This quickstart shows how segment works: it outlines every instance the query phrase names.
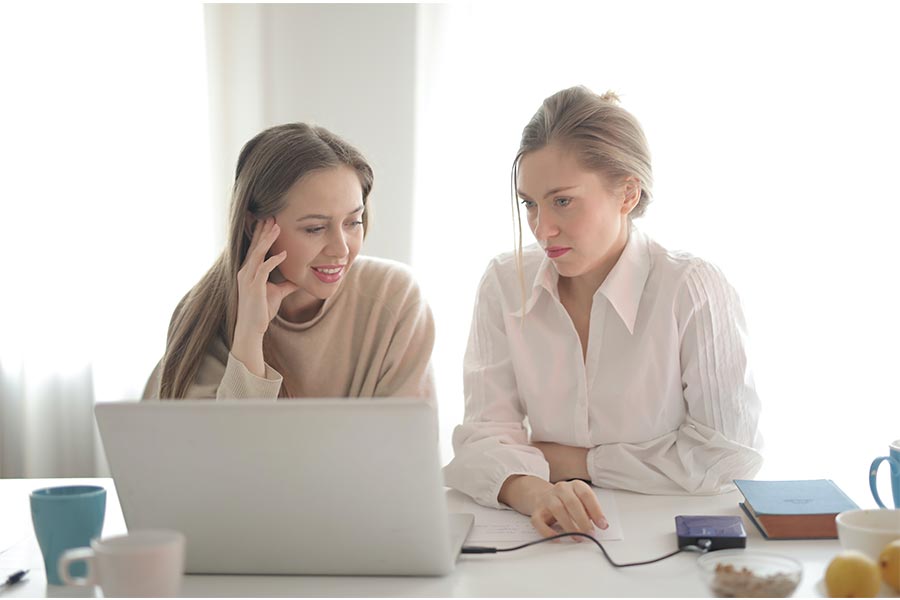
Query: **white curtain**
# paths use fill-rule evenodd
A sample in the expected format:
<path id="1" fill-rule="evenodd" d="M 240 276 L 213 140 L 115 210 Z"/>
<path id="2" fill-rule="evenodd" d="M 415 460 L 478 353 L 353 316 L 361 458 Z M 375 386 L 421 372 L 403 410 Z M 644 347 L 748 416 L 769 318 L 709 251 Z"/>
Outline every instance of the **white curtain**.
<path id="1" fill-rule="evenodd" d="M 163 348 L 168 320 L 176 303 L 212 261 L 214 234 L 220 227 L 210 194 L 207 90 L 202 7 L 198 5 L 105 5 L 12 3 L 0 8 L 0 58 L 3 62 L 0 110 L 3 183 L 2 202 L 0 331 L 0 477 L 86 476 L 105 472 L 103 456 L 98 446 L 92 411 L 94 401 L 136 399 Z"/>
<path id="2" fill-rule="evenodd" d="M 619 2 L 427 5 L 420 8 L 419 124 L 414 259 L 429 294 L 439 328 L 435 361 L 440 388 L 443 457 L 449 461 L 451 428 L 463 418 L 462 361 L 475 289 L 490 256 L 512 248 L 509 173 L 522 128 L 547 95 L 579 83 L 601 92 L 612 88 L 643 124 L 653 153 L 656 199 L 638 225 L 669 248 L 686 250 L 718 264 L 741 294 L 747 315 L 758 387 L 763 400 L 767 463 L 760 477 L 787 478 L 832 477 L 860 502 L 868 498 L 866 472 L 870 460 L 900 436 L 900 397 L 896 384 L 900 314 L 896 283 L 900 197 L 896 183 L 900 152 L 900 80 L 898 76 L 900 4 L 889 2 L 690 2 Z"/>

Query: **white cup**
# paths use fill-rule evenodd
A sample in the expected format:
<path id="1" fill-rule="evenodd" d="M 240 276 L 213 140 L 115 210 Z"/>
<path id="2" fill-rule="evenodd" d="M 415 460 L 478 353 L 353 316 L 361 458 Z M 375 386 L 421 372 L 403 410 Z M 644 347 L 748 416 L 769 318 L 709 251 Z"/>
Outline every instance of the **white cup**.
<path id="1" fill-rule="evenodd" d="M 60 578 L 66 585 L 83 586 L 101 585 L 105 597 L 174 597 L 178 595 L 184 570 L 185 536 L 177 531 L 159 530 L 143 530 L 109 538 L 92 540 L 90 548 L 84 547 L 67 550 L 59 559 L 58 568 Z M 81 561 L 86 562 L 86 576 L 82 578 L 72 578 L 69 573 L 70 564 Z"/>
<path id="2" fill-rule="evenodd" d="M 838 534 L 841 545 L 845 550 L 856 550 L 860 551 L 877 561 L 882 550 L 889 543 L 900 538 L 900 509 L 855 509 L 842 512 L 836 516 L 836 522 Z"/>

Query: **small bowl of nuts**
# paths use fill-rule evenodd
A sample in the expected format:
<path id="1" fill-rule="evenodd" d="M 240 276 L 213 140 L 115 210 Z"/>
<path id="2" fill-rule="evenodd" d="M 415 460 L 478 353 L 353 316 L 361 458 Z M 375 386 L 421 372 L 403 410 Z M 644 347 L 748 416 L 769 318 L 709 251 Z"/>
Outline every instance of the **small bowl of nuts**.
<path id="1" fill-rule="evenodd" d="M 796 589 L 802 577 L 802 565 L 794 559 L 776 554 L 742 550 L 723 550 L 706 553 L 697 560 L 701 572 L 701 576 L 713 595 L 717 597 L 790 597 Z"/>

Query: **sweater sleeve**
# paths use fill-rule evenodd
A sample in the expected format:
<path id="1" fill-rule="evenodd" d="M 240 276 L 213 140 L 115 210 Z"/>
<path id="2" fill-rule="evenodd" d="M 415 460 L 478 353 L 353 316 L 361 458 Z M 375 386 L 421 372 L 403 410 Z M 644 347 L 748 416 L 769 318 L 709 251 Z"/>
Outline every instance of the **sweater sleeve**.
<path id="1" fill-rule="evenodd" d="M 259 377 L 248 370 L 245 365 L 232 355 L 220 340 L 213 343 L 213 350 L 207 353 L 202 359 L 193 383 L 189 386 L 184 399 L 276 399 L 281 389 L 282 376 L 267 364 L 264 378 Z M 159 400 L 161 361 L 153 371 L 144 389 L 142 400 Z"/>
<path id="2" fill-rule="evenodd" d="M 416 397 L 435 402 L 436 394 L 431 358 L 435 339 L 435 329 L 433 315 L 415 282 L 410 279 L 407 286 L 403 291 L 393 329 L 390 333 L 390 341 L 383 360 L 374 392 L 375 397 Z"/>
<path id="3" fill-rule="evenodd" d="M 511 475 L 533 475 L 549 481 L 549 466 L 541 452 L 529 444 L 529 435 L 524 423 L 526 413 L 520 401 L 503 319 L 503 311 L 496 274 L 489 268 L 481 282 L 476 301 L 464 363 L 464 382 L 465 414 L 463 424 L 456 427 L 453 436 L 454 458 L 443 470 L 446 484 L 468 495 L 480 504 L 495 508 L 509 508 L 497 500 L 504 481 Z"/>
<path id="4" fill-rule="evenodd" d="M 744 317 L 737 294 L 715 267 L 699 260 L 687 274 L 680 289 L 675 308 L 680 338 L 680 355 L 683 391 L 687 412 L 686 420 L 677 430 L 658 438 L 639 443 L 620 443 L 600 445 L 589 451 L 588 470 L 595 485 L 656 494 L 715 494 L 731 489 L 734 478 L 750 478 L 762 467 L 761 438 L 758 431 L 760 405 L 749 366 Z"/>

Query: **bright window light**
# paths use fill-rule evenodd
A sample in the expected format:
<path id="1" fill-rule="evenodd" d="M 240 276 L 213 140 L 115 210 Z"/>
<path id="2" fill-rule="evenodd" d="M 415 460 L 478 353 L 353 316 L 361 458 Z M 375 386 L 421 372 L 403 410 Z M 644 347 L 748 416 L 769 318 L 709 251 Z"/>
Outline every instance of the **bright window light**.
<path id="1" fill-rule="evenodd" d="M 896 34 L 900 5 L 888 2 L 834 3 L 804 2 L 688 2 L 533 3 L 509 7 L 488 4 L 429 5 L 421 8 L 418 162 L 414 262 L 435 313 L 438 333 L 435 361 L 439 386 L 444 461 L 451 459 L 451 429 L 463 419 L 462 363 L 476 286 L 490 257 L 513 248 L 509 175 L 522 128 L 547 95 L 580 83 L 600 93 L 612 88 L 643 125 L 653 154 L 656 198 L 637 225 L 670 249 L 685 250 L 717 264 L 740 293 L 747 317 L 756 382 L 762 400 L 766 463 L 760 478 L 833 478 L 859 502 L 869 496 L 864 474 L 870 461 L 900 436 L 900 397 L 896 383 L 900 313 L 895 279 L 900 201 L 894 181 L 900 158 L 900 79 L 895 75 L 900 39 Z"/>

